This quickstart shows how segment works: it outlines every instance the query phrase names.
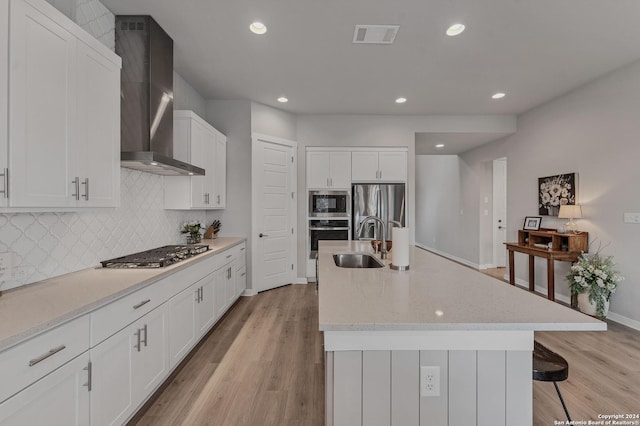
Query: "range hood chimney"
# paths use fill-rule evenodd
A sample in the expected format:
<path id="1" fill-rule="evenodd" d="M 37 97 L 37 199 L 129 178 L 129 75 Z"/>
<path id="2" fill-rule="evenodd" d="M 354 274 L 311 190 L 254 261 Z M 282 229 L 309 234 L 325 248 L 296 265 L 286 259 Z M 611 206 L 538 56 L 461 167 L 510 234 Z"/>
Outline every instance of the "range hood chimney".
<path id="1" fill-rule="evenodd" d="M 173 41 L 151 16 L 138 16 L 118 15 L 116 19 L 116 53 L 122 57 L 121 90 L 121 166 L 146 172 L 163 175 L 205 175 L 205 170 L 196 166 L 173 159 Z"/>

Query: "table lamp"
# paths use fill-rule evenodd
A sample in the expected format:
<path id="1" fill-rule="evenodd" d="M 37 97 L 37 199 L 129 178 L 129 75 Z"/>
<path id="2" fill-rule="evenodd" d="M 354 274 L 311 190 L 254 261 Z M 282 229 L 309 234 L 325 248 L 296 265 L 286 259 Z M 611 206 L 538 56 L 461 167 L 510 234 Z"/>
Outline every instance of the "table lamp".
<path id="1" fill-rule="evenodd" d="M 582 213 L 580 205 L 561 205 L 559 211 L 558 218 L 563 219 L 570 219 L 565 225 L 566 231 L 574 233 L 579 233 L 577 226 L 573 219 L 582 218 Z"/>

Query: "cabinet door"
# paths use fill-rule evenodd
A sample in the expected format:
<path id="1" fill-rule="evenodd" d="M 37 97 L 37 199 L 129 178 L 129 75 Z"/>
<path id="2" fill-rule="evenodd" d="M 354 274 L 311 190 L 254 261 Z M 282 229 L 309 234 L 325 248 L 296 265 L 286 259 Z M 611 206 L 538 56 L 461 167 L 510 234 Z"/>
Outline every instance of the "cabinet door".
<path id="1" fill-rule="evenodd" d="M 213 273 L 204 278 L 197 283 L 197 287 L 200 291 L 200 298 L 196 305 L 196 335 L 198 338 L 206 333 L 213 324 L 215 319 L 214 312 L 215 314 L 214 297 L 215 279 L 216 275 Z"/>
<path id="2" fill-rule="evenodd" d="M 135 345 L 133 349 L 132 376 L 134 403 L 135 408 L 160 385 L 168 373 L 168 342 L 167 311 L 165 303 L 140 319 L 136 324 L 134 333 Z"/>
<path id="3" fill-rule="evenodd" d="M 138 342 L 135 334 L 137 323 L 127 327 L 90 350 L 92 365 L 92 390 L 90 394 L 91 406 L 91 425 L 101 425 L 124 424 L 125 420 L 134 412 L 135 405 L 132 380 L 134 347 Z"/>
<path id="4" fill-rule="evenodd" d="M 236 300 L 237 296 L 235 278 L 236 280 L 236 273 L 235 266 L 236 262 L 235 261 L 230 264 L 227 267 L 226 284 L 226 288 L 227 306 L 230 306 Z"/>
<path id="5" fill-rule="evenodd" d="M 331 188 L 338 189 L 350 189 L 351 183 L 351 152 L 330 152 L 331 164 L 331 173 L 330 180 Z"/>
<path id="6" fill-rule="evenodd" d="M 16 0 L 11 3 L 10 38 L 10 55 L 9 108 L 10 112 L 9 135 L 10 207 L 72 207 L 76 205 L 74 178 L 79 175 L 76 164 L 79 153 L 75 131 L 76 125 L 76 38 L 52 19 L 22 0 Z"/>
<path id="7" fill-rule="evenodd" d="M 7 156 L 8 152 L 7 128 L 8 124 L 7 118 L 8 118 L 7 104 L 8 94 L 8 64 L 9 54 L 8 50 L 9 42 L 8 35 L 9 21 L 9 6 L 8 2 L 1 2 L 0 7 L 0 46 L 0 129 L 4 129 L 0 134 L 0 176 L 0 207 L 6 207 L 8 204 L 8 193 L 7 176 L 8 160 Z"/>
<path id="8" fill-rule="evenodd" d="M 216 136 L 215 165 L 215 190 L 211 203 L 217 208 L 225 208 L 226 206 L 226 137 L 220 134 Z"/>
<path id="9" fill-rule="evenodd" d="M 84 353 L 25 389 L 0 405 L 0 425 L 43 425 L 47 424 L 68 425 L 76 425 L 80 426 L 89 424 L 90 407 L 88 383 L 89 366 L 89 352 Z"/>
<path id="10" fill-rule="evenodd" d="M 236 271 L 236 293 L 237 297 L 240 297 L 246 288 L 246 284 L 247 280 L 246 275 L 246 266 L 242 266 L 241 268 Z"/>
<path id="11" fill-rule="evenodd" d="M 120 68 L 91 47 L 78 40 L 77 44 L 78 86 L 78 136 L 79 146 L 78 150 L 81 154 L 80 163 L 81 196 L 79 205 L 89 207 L 115 207 L 119 206 L 120 170 Z"/>
<path id="12" fill-rule="evenodd" d="M 203 208 L 207 207 L 206 202 L 206 194 L 211 191 L 212 184 L 211 169 L 208 165 L 207 159 L 212 158 L 213 154 L 213 150 L 210 139 L 210 135 L 207 129 L 195 120 L 191 120 L 191 126 L 190 135 L 191 139 L 190 160 L 191 164 L 202 168 L 209 173 L 204 176 L 194 176 L 190 177 L 191 181 L 191 207 L 198 208 Z"/>
<path id="13" fill-rule="evenodd" d="M 217 320 L 225 311 L 227 306 L 226 287 L 228 270 L 226 265 L 215 272 L 214 291 L 214 315 Z"/>
<path id="14" fill-rule="evenodd" d="M 168 301 L 169 317 L 169 343 L 170 365 L 173 367 L 178 364 L 196 343 L 195 326 L 195 309 L 199 284 L 196 283 L 172 298 Z"/>
<path id="15" fill-rule="evenodd" d="M 379 173 L 378 172 L 378 152 L 363 152 L 357 151 L 352 153 L 352 160 L 351 177 L 353 181 L 373 181 L 378 180 Z"/>
<path id="16" fill-rule="evenodd" d="M 406 182 L 407 178 L 407 152 L 379 152 L 379 179 L 385 181 L 397 181 Z"/>
<path id="17" fill-rule="evenodd" d="M 310 189 L 324 189 L 329 188 L 329 181 L 331 170 L 331 158 L 329 152 L 307 152 L 307 187 Z"/>

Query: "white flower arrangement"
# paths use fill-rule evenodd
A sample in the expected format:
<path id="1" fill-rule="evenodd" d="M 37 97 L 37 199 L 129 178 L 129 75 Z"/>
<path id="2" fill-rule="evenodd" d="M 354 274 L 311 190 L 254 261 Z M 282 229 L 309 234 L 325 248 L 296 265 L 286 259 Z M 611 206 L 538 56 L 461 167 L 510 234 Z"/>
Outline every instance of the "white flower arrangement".
<path id="1" fill-rule="evenodd" d="M 572 267 L 567 277 L 572 295 L 589 292 L 589 301 L 596 304 L 596 316 L 600 318 L 604 318 L 604 301 L 609 301 L 612 294 L 615 293 L 618 283 L 625 279 L 618 272 L 613 270 L 615 264 L 612 257 L 601 257 L 599 251 L 593 254 L 582 253 L 575 264 Z"/>

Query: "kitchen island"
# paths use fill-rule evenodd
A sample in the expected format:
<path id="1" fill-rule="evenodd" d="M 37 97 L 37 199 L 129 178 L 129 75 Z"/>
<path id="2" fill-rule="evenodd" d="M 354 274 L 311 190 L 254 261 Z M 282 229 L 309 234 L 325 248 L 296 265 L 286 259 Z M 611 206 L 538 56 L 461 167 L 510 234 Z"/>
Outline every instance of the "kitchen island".
<path id="1" fill-rule="evenodd" d="M 605 323 L 421 249 L 411 247 L 410 270 L 401 272 L 389 268 L 353 269 L 336 267 L 332 256 L 336 253 L 372 252 L 369 242 L 322 241 L 319 248 L 319 327 L 324 333 L 326 368 L 326 396 L 327 424 L 372 425 L 532 425 L 532 356 L 534 331 L 607 330 Z"/>

